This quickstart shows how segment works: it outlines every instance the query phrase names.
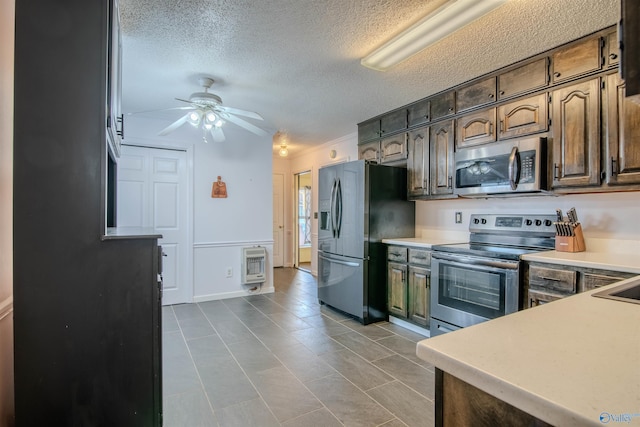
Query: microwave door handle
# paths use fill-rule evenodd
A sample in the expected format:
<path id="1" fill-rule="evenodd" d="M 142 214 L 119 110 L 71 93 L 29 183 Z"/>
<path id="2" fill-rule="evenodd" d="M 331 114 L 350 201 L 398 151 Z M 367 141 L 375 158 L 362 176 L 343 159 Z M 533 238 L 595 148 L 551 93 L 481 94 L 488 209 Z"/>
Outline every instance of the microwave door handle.
<path id="1" fill-rule="evenodd" d="M 514 146 L 511 151 L 509 159 L 509 164 L 508 168 L 509 176 L 509 181 L 511 189 L 515 191 L 519 183 L 520 177 L 521 164 L 518 148 Z"/>

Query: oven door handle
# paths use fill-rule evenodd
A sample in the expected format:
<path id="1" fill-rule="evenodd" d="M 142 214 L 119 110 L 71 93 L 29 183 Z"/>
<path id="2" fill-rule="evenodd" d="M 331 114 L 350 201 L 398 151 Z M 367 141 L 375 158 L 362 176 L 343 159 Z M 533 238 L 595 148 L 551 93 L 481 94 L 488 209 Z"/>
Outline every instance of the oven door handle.
<path id="1" fill-rule="evenodd" d="M 491 267 L 496 268 L 516 270 L 520 267 L 518 262 L 499 261 L 486 259 L 480 259 L 471 257 L 461 256 L 455 256 L 439 253 L 431 255 L 434 259 L 474 265 Z"/>

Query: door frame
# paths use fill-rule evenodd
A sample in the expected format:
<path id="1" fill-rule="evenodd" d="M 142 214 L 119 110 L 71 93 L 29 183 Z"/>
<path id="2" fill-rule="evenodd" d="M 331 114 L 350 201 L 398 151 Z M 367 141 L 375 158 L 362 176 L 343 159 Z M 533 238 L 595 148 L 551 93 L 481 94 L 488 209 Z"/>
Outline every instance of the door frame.
<path id="1" fill-rule="evenodd" d="M 313 235 L 313 225 L 314 201 L 313 174 L 313 168 L 302 170 L 293 173 L 293 191 L 292 204 L 293 216 L 292 214 L 293 222 L 293 267 L 295 268 L 299 268 L 300 261 L 299 260 L 300 253 L 299 248 L 299 230 L 298 203 L 299 181 L 300 175 L 307 174 L 311 177 L 311 232 L 310 236 L 311 240 L 310 247 L 312 259 L 313 257 L 314 250 Z M 311 265 L 309 272 L 311 273 L 312 267 Z"/>
<path id="2" fill-rule="evenodd" d="M 166 144 L 155 141 L 147 141 L 133 137 L 135 138 L 127 138 L 127 142 L 122 144 L 130 146 L 142 148 L 171 150 L 178 151 L 186 151 L 186 156 L 187 198 L 186 209 L 186 217 L 187 247 L 185 265 L 185 287 L 187 291 L 187 298 L 186 303 L 193 303 L 194 299 L 194 268 L 193 245 L 194 200 L 193 196 L 194 192 L 194 145 L 181 145 L 168 143 Z"/>

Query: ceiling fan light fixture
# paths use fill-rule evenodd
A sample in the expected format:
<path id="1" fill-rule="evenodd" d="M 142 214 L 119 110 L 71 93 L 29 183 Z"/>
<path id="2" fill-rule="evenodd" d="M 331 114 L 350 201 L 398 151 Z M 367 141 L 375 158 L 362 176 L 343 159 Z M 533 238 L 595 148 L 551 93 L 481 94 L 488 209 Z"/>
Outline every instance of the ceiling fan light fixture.
<path id="1" fill-rule="evenodd" d="M 188 114 L 188 122 L 195 127 L 198 127 L 200 124 L 202 116 L 202 112 L 200 111 L 194 111 Z"/>
<path id="2" fill-rule="evenodd" d="M 209 111 L 205 114 L 206 122 L 213 124 L 217 118 L 213 111 Z"/>
<path id="3" fill-rule="evenodd" d="M 384 44 L 362 59 L 361 64 L 366 67 L 380 71 L 385 71 L 419 52 L 429 46 L 446 37 L 505 3 L 508 0 L 450 0 L 441 7 L 437 9 Z"/>

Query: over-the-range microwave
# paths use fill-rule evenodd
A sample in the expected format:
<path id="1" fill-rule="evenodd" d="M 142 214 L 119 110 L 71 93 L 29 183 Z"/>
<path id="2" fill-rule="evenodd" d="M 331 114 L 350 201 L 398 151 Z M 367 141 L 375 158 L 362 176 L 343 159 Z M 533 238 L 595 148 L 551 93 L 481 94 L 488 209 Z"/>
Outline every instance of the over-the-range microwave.
<path id="1" fill-rule="evenodd" d="M 546 192 L 546 138 L 532 138 L 511 140 L 489 144 L 483 146 L 461 149 L 455 153 L 455 193 L 464 197 L 482 197 L 536 194 Z"/>

